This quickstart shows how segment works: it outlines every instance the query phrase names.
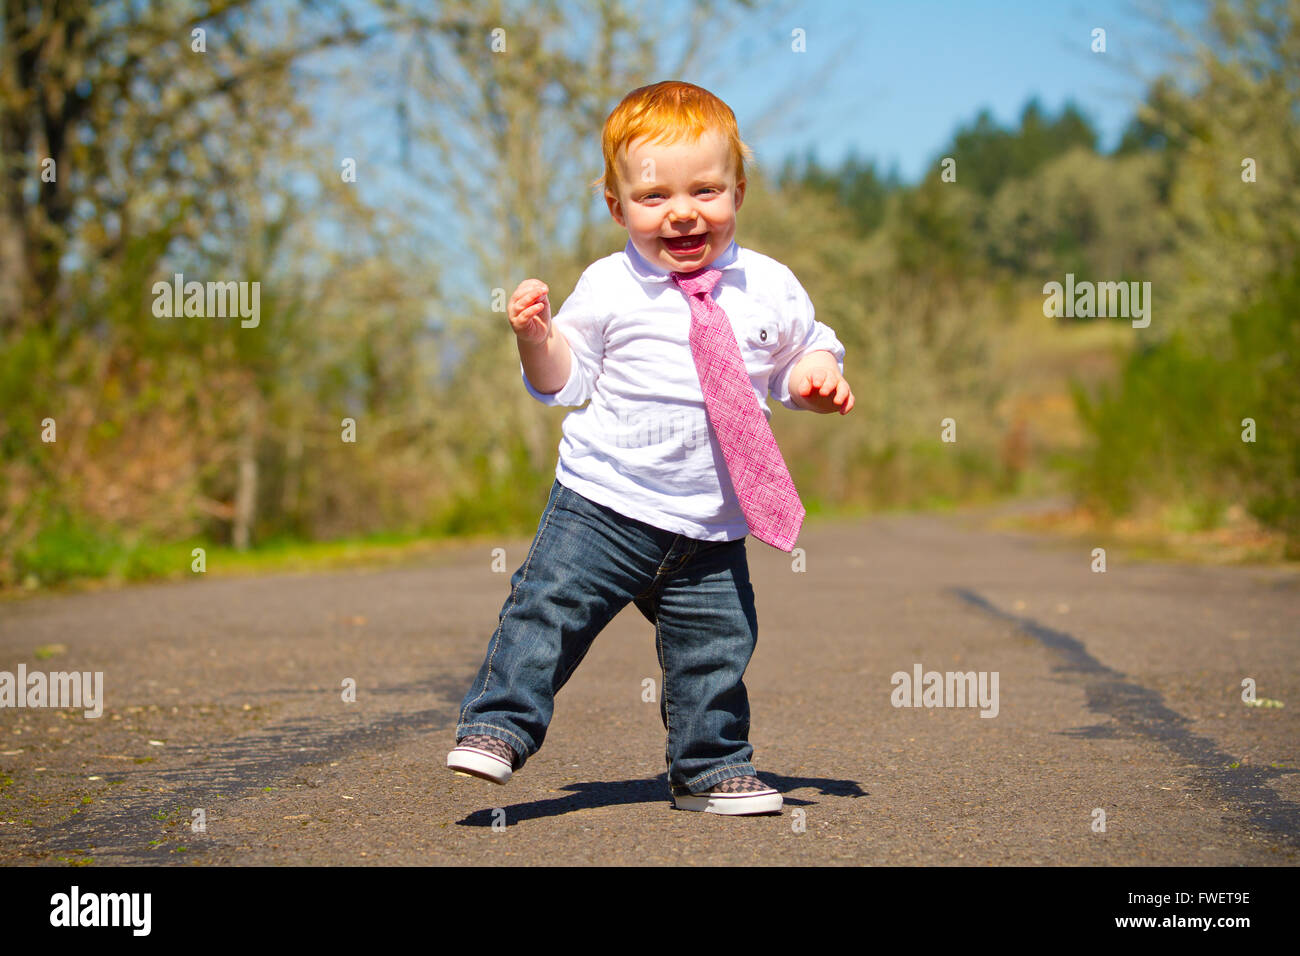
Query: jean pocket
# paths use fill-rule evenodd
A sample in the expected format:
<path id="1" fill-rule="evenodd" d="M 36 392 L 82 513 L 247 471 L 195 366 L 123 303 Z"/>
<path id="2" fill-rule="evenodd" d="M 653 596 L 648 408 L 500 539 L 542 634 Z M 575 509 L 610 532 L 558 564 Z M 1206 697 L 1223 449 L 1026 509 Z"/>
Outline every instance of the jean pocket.
<path id="1" fill-rule="evenodd" d="M 561 485 L 555 501 L 555 507 L 559 510 L 588 515 L 599 514 L 598 506 L 580 494 L 565 486 Z"/>

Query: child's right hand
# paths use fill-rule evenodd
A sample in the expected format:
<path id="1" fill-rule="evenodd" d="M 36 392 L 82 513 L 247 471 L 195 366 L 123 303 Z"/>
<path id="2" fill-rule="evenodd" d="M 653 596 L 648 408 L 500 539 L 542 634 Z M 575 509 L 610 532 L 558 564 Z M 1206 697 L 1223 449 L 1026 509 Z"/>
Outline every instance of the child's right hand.
<path id="1" fill-rule="evenodd" d="M 540 344 L 546 340 L 550 332 L 551 312 L 546 284 L 537 279 L 525 279 L 517 288 L 508 303 L 508 318 L 515 333 L 520 340 L 532 344 Z"/>

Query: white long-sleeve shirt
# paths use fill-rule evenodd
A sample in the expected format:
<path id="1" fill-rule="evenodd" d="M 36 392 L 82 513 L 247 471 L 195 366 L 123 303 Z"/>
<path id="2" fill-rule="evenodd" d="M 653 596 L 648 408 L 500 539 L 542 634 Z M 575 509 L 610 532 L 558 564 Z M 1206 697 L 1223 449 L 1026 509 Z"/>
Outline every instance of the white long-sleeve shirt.
<path id="1" fill-rule="evenodd" d="M 726 470 L 722 449 L 707 419 L 701 386 L 688 340 L 691 318 L 688 301 L 666 272 L 644 259 L 629 240 L 624 250 L 590 264 L 552 322 L 566 339 L 573 355 L 568 380 L 557 393 L 541 393 L 532 386 L 520 362 L 521 377 L 529 393 L 545 405 L 586 406 L 565 416 L 555 479 L 582 496 L 658 528 L 701 540 L 728 541 L 746 536 L 749 528 Z M 815 319 L 811 300 L 788 267 L 734 243 L 710 266 L 723 272 L 712 296 L 730 319 L 760 407 L 770 421 L 769 395 L 788 408 L 798 409 L 789 394 L 789 374 L 802 356 L 815 350 L 831 351 L 843 373 L 844 348 L 831 328 Z"/>

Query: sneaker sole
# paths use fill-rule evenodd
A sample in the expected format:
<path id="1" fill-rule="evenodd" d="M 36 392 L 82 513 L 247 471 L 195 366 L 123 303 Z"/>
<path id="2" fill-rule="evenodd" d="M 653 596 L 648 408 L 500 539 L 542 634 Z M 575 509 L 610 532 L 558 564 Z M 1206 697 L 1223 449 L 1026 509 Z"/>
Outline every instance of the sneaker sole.
<path id="1" fill-rule="evenodd" d="M 448 754 L 447 767 L 455 771 L 499 784 L 505 784 L 512 775 L 512 768 L 508 763 L 496 755 L 480 749 L 462 746 L 454 749 Z"/>
<path id="2" fill-rule="evenodd" d="M 781 795 L 775 789 L 750 793 L 720 794 L 679 795 L 674 797 L 675 806 L 679 809 L 714 813 L 728 815 L 748 815 L 780 812 L 783 802 Z"/>

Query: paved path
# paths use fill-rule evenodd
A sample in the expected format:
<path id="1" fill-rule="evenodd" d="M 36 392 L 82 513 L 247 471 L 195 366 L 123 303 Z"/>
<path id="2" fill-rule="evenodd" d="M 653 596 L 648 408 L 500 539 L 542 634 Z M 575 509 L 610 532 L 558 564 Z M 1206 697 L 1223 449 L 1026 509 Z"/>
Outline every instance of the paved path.
<path id="1" fill-rule="evenodd" d="M 1089 549 L 1030 536 L 987 532 L 974 519 L 908 515 L 837 524 L 809 521 L 800 539 L 807 571 L 793 571 L 791 558 L 750 538 L 748 548 L 758 603 L 760 643 L 749 673 L 756 766 L 787 800 L 781 816 L 728 818 L 670 809 L 657 704 L 642 702 L 642 679 L 658 676 L 652 627 L 630 606 L 609 626 L 563 692 L 545 746 L 506 787 L 454 776 L 443 766 L 460 704 L 530 539 L 493 540 L 452 549 L 416 568 L 191 582 L 0 603 L 0 669 L 103 671 L 106 705 L 99 720 L 65 709 L 0 710 L 0 863 L 351 864 L 571 863 L 658 864 L 1297 864 L 1300 853 L 1300 575 L 1288 569 L 1218 569 L 1126 564 L 1112 554 L 1106 574 L 1091 572 Z M 923 670 L 998 672 L 998 714 L 984 719 L 976 708 L 894 708 L 891 674 Z M 1240 698 L 1245 677 L 1283 708 L 1249 707 Z M 506 572 L 490 570 L 495 546 L 506 548 Z M 343 679 L 356 680 L 356 703 L 342 701 Z M 36 659 L 35 648 L 65 644 L 56 658 Z M 190 829 L 195 807 L 206 816 L 206 832 Z"/>

